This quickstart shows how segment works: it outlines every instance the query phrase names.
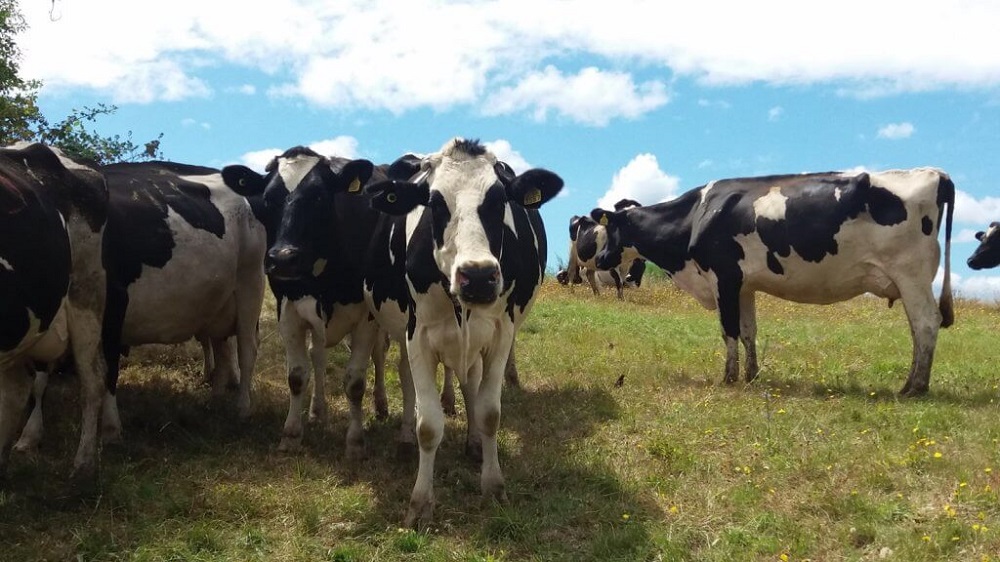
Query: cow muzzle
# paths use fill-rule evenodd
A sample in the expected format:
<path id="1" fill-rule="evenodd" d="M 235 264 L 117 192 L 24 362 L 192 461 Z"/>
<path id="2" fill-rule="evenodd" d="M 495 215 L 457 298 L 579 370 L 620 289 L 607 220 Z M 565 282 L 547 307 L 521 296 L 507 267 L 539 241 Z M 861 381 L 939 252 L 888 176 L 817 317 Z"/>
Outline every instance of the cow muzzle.
<path id="1" fill-rule="evenodd" d="M 285 246 L 272 248 L 267 252 L 265 262 L 265 271 L 267 275 L 275 279 L 286 280 L 298 280 L 305 276 L 306 271 L 304 255 L 302 251 L 294 247 Z"/>
<path id="2" fill-rule="evenodd" d="M 499 296 L 502 285 L 500 269 L 497 264 L 467 264 L 457 268 L 453 288 L 454 292 L 459 299 L 465 303 L 474 305 L 478 304 L 482 305 L 494 303 Z"/>

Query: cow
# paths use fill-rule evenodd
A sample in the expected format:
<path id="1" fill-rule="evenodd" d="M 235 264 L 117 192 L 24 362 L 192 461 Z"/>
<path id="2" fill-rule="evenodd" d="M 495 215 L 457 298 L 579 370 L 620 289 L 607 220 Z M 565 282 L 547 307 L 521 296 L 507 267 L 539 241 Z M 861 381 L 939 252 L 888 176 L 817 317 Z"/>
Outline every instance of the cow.
<path id="1" fill-rule="evenodd" d="M 594 294 L 599 295 L 599 277 L 608 276 L 615 287 L 619 300 L 624 300 L 623 287 L 629 284 L 640 287 L 646 264 L 633 249 L 629 249 L 623 257 L 621 265 L 609 270 L 598 270 L 593 257 L 604 247 L 606 239 L 605 228 L 588 216 L 573 216 L 570 221 L 569 233 L 570 237 L 569 260 L 565 272 L 561 271 L 557 274 L 557 280 L 564 285 L 580 284 L 580 273 L 582 269 Z M 615 210 L 618 211 L 642 206 L 632 199 L 623 199 L 615 204 Z"/>
<path id="2" fill-rule="evenodd" d="M 310 419 L 323 420 L 326 416 L 325 384 L 326 350 L 350 335 L 350 352 L 344 379 L 344 389 L 351 407 L 345 448 L 348 459 L 365 455 L 362 402 L 369 358 L 375 355 L 376 381 L 376 407 L 381 418 L 387 414 L 384 387 L 384 337 L 371 316 L 362 293 L 363 265 L 379 214 L 370 208 L 365 197 L 356 197 L 349 192 L 363 193 L 362 186 L 371 179 L 386 180 L 386 166 L 375 167 L 370 161 L 323 156 L 306 147 L 296 145 L 271 160 L 263 175 L 243 165 L 226 166 L 222 171 L 227 185 L 235 192 L 248 197 L 267 232 L 266 274 L 277 304 L 278 328 L 285 348 L 289 398 L 289 408 L 278 449 L 291 452 L 300 449 L 303 433 L 303 393 L 312 377 L 314 390 L 310 407 Z"/>
<path id="3" fill-rule="evenodd" d="M 106 277 L 102 262 L 104 233 L 108 210 L 108 192 L 104 179 L 96 170 L 64 156 L 59 150 L 39 144 L 20 145 L 0 150 L 0 329 L 0 475 L 4 471 L 32 386 L 33 362 L 54 363 L 65 353 L 71 353 L 80 376 L 83 417 L 80 442 L 74 462 L 74 478 L 90 481 L 97 469 L 98 434 L 105 367 L 100 336 L 105 305 Z"/>
<path id="4" fill-rule="evenodd" d="M 403 339 L 416 400 L 416 435 L 419 446 L 419 467 L 404 524 L 413 528 L 429 524 L 434 508 L 433 474 L 436 451 L 443 437 L 444 414 L 436 393 L 436 371 L 439 363 L 454 371 L 464 395 L 469 422 L 468 447 L 482 458 L 481 487 L 484 495 L 505 499 L 504 482 L 497 456 L 497 434 L 500 418 L 500 394 L 515 332 L 531 309 L 544 274 L 547 248 L 543 223 L 536 209 L 556 195 L 564 183 L 554 172 L 534 168 L 518 175 L 477 141 L 455 138 L 444 144 L 440 151 L 419 159 L 410 156 L 399 159 L 392 167 L 406 169 L 411 181 L 387 180 L 367 186 L 372 207 L 386 214 L 375 232 L 369 252 L 370 261 L 365 274 L 365 295 L 376 317 L 394 339 Z"/>
<path id="5" fill-rule="evenodd" d="M 996 222 L 992 222 L 987 230 L 978 232 L 975 234 L 976 240 L 981 243 L 967 260 L 968 266 L 974 270 L 979 270 L 991 268 L 1000 265 L 1000 223 Z"/>
<path id="6" fill-rule="evenodd" d="M 912 396 L 927 393 L 938 328 L 950 326 L 954 319 L 950 275 L 950 246 L 955 185 L 945 172 L 931 168 L 865 173 L 814 173 L 719 180 L 688 191 L 671 201 L 623 211 L 592 210 L 591 217 L 607 228 L 607 246 L 595 258 L 599 268 L 619 266 L 624 248 L 631 248 L 663 269 L 680 288 L 692 294 L 708 310 L 718 309 L 726 349 L 725 382 L 736 382 L 739 368 L 737 341 L 742 341 L 746 354 L 745 377 L 748 382 L 757 376 L 755 294 L 758 290 L 790 301 L 820 304 L 842 301 L 867 292 L 892 302 L 902 299 L 908 318 L 913 342 L 912 364 L 901 395 Z M 939 303 L 935 303 L 932 286 L 940 258 L 938 234 L 946 208 L 944 280 Z"/>

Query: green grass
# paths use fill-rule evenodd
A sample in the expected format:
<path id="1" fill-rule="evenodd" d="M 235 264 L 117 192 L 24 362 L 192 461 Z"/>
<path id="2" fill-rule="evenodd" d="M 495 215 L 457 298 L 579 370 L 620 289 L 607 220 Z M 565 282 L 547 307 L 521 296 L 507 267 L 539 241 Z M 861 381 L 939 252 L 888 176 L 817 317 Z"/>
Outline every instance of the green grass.
<path id="1" fill-rule="evenodd" d="M 253 418 L 238 423 L 233 400 L 213 401 L 199 380 L 201 361 L 198 345 L 136 349 L 123 372 L 119 401 L 127 443 L 103 451 L 98 490 L 83 496 L 67 486 L 79 419 L 75 380 L 56 380 L 46 401 L 47 432 L 41 453 L 31 459 L 15 453 L 0 492 L 0 560 L 324 560 L 341 562 L 371 560 L 681 560 L 1000 560 L 1000 422 L 994 329 L 1000 322 L 997 308 L 960 300 L 955 326 L 941 333 L 928 397 L 898 400 L 911 354 L 904 310 L 867 297 L 819 308 L 759 297 L 761 377 L 753 384 L 722 385 L 723 347 L 715 313 L 702 310 L 692 298 L 661 283 L 628 292 L 622 304 L 607 290 L 600 297 L 548 283 L 517 341 L 523 389 L 505 389 L 500 448 L 510 502 L 504 506 L 480 498 L 478 468 L 464 456 L 464 419 L 449 420 L 434 476 L 438 502 L 433 528 L 423 534 L 399 529 L 417 466 L 396 461 L 394 442 L 401 404 L 392 351 L 389 384 L 392 415 L 388 421 L 367 420 L 369 458 L 356 463 L 345 460 L 346 405 L 337 380 L 346 355 L 340 347 L 329 352 L 331 418 L 324 427 L 308 426 L 302 453 L 291 455 L 275 451 L 288 403 L 283 358 L 271 311 L 264 316 Z"/>

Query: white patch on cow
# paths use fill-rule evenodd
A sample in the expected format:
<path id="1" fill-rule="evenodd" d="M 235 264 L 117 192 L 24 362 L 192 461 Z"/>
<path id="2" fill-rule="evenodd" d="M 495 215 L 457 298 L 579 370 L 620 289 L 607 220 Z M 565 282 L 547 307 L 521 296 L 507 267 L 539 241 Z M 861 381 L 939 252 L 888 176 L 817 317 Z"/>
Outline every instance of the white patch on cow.
<path id="1" fill-rule="evenodd" d="M 700 191 L 700 195 L 701 199 L 699 204 L 703 205 L 709 193 L 713 188 L 716 182 L 715 181 L 711 181 L 704 186 Z"/>
<path id="2" fill-rule="evenodd" d="M 5 259 L 1 256 L 0 257 L 0 267 L 8 271 L 14 272 L 14 269 L 10 263 Z"/>
<path id="3" fill-rule="evenodd" d="M 687 260 L 683 269 L 673 274 L 670 278 L 678 288 L 694 296 L 701 305 L 708 310 L 715 310 L 717 306 L 716 282 L 714 274 L 707 274 L 701 271 L 692 260 Z"/>
<path id="4" fill-rule="evenodd" d="M 323 258 L 318 258 L 314 263 L 312 271 L 312 275 L 315 277 L 319 277 L 325 269 L 327 264 L 327 260 Z"/>
<path id="5" fill-rule="evenodd" d="M 393 239 L 395 226 L 395 222 L 393 222 L 390 227 L 388 239 L 390 243 L 387 248 L 389 260 L 390 265 L 395 265 L 394 257 L 392 251 L 392 247 L 391 240 Z"/>
<path id="6" fill-rule="evenodd" d="M 835 198 L 835 200 L 839 202 L 842 196 L 842 192 L 841 188 L 837 187 L 834 192 Z"/>
<path id="7" fill-rule="evenodd" d="M 290 192 L 294 191 L 298 186 L 302 180 L 317 164 L 321 160 L 317 156 L 300 155 L 290 158 L 278 158 L 278 175 L 282 178 L 285 188 Z"/>
<path id="8" fill-rule="evenodd" d="M 776 221 L 784 220 L 786 211 L 787 197 L 781 194 L 780 187 L 774 186 L 769 189 L 767 194 L 757 199 L 753 202 L 753 206 L 755 213 L 757 219 L 764 218 Z"/>

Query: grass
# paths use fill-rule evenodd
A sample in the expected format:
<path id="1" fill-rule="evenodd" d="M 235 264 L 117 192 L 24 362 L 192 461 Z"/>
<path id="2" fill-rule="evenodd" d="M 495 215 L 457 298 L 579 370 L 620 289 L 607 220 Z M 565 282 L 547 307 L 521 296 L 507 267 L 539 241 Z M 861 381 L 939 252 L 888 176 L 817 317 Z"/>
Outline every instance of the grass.
<path id="1" fill-rule="evenodd" d="M 417 466 L 395 461 L 394 439 L 401 403 L 393 366 L 388 380 L 392 413 L 388 421 L 367 420 L 369 458 L 358 463 L 345 460 L 346 403 L 331 374 L 331 418 L 324 427 L 308 426 L 302 453 L 291 455 L 275 451 L 288 403 L 283 358 L 271 311 L 262 320 L 262 347 L 255 387 L 256 412 L 248 422 L 237 422 L 233 400 L 213 401 L 199 380 L 200 349 L 196 344 L 135 349 L 123 374 L 119 400 L 127 443 L 103 451 L 98 489 L 85 495 L 70 489 L 66 478 L 77 438 L 76 381 L 56 379 L 46 400 L 47 434 L 39 455 L 15 455 L 0 491 L 0 560 L 326 560 L 330 561 L 395 560 L 501 561 L 508 560 L 1000 560 L 1000 424 L 994 332 L 1000 313 L 995 307 L 960 300 L 956 326 L 942 332 L 928 397 L 898 400 L 911 356 L 904 310 L 867 297 L 825 307 L 798 305 L 759 296 L 761 376 L 754 384 L 722 385 L 723 347 L 715 314 L 701 309 L 690 297 L 661 282 L 626 292 L 626 302 L 548 283 L 517 341 L 523 389 L 505 389 L 500 448 L 510 501 L 504 506 L 480 498 L 478 468 L 463 455 L 464 419 L 450 419 L 437 461 L 435 525 L 425 534 L 399 529 Z M 346 359 L 340 347 L 328 353 L 332 371 Z"/>

